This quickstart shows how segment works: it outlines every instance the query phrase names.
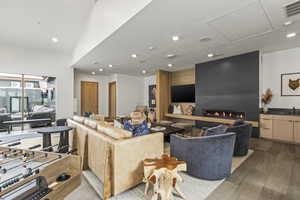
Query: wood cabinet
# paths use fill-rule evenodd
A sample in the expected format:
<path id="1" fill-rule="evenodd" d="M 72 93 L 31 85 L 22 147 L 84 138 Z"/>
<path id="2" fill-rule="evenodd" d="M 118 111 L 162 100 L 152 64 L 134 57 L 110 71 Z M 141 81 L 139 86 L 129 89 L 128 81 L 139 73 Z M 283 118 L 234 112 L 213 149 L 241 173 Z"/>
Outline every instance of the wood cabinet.
<path id="1" fill-rule="evenodd" d="M 300 143 L 300 116 L 277 115 L 262 115 L 264 114 L 260 115 L 260 133 L 261 137 L 269 139 L 279 140 L 282 141 L 296 143 Z"/>
<path id="2" fill-rule="evenodd" d="M 261 137 L 271 139 L 273 138 L 272 127 L 272 118 L 270 118 L 267 116 L 261 116 L 260 123 L 260 133 Z"/>
<path id="3" fill-rule="evenodd" d="M 277 119 L 273 119 L 273 138 L 278 140 L 287 141 L 293 141 L 293 121 L 291 120 Z"/>
<path id="4" fill-rule="evenodd" d="M 300 143 L 300 120 L 296 120 L 294 123 L 294 139 L 296 143 Z"/>

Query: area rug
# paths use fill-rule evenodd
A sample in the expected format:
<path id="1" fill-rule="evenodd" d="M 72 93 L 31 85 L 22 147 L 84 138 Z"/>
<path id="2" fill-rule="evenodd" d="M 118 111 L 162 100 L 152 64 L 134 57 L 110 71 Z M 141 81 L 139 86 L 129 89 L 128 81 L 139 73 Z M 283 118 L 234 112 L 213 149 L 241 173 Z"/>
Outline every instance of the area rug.
<path id="1" fill-rule="evenodd" d="M 196 178 L 190 176 L 185 173 L 180 173 L 185 182 L 180 183 L 180 187 L 186 196 L 188 200 L 205 200 L 220 184 L 224 182 L 224 180 L 216 181 L 208 181 Z M 132 189 L 118 195 L 109 199 L 114 200 L 151 200 L 151 193 L 147 194 L 149 195 L 145 197 L 144 192 L 145 184 L 141 184 L 136 187 Z M 77 196 L 81 198 L 83 194 L 89 196 L 86 200 L 94 200 L 100 198 L 95 195 L 93 197 L 89 191 L 91 186 L 86 186 L 88 184 L 84 183 L 66 198 L 66 200 L 77 200 Z M 241 166 L 241 164 L 247 160 L 254 152 L 253 150 L 249 150 L 248 155 L 243 157 L 237 157 L 233 158 L 232 173 Z M 174 200 L 182 200 L 182 199 L 174 195 Z"/>

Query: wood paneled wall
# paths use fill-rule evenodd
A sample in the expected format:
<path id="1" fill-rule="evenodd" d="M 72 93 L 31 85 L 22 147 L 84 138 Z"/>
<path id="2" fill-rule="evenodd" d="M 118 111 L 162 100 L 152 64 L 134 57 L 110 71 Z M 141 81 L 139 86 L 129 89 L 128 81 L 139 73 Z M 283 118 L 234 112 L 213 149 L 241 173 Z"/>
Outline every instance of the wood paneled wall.
<path id="1" fill-rule="evenodd" d="M 170 98 L 171 73 L 166 71 L 162 71 L 160 70 L 156 72 L 156 88 L 157 86 L 156 93 L 156 117 L 158 122 L 164 119 L 164 115 L 168 112 L 168 107 L 171 101 Z"/>
<path id="2" fill-rule="evenodd" d="M 156 95 L 156 115 L 157 121 L 160 121 L 164 119 L 166 114 L 168 113 L 168 108 L 171 103 L 171 86 L 174 85 L 182 85 L 195 84 L 195 68 L 184 70 L 174 72 L 170 72 L 159 70 L 156 73 L 156 88 L 157 86 Z"/>
<path id="3" fill-rule="evenodd" d="M 179 71 L 171 72 L 171 85 L 186 85 L 195 84 L 195 68 L 190 69 L 184 70 Z"/>

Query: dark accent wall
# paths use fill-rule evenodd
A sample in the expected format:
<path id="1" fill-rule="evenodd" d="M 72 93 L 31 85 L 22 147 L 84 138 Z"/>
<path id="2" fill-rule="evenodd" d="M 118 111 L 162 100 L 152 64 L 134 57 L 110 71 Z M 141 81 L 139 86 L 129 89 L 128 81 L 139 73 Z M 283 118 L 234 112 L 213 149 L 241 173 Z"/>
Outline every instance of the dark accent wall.
<path id="1" fill-rule="evenodd" d="M 258 121 L 259 117 L 259 51 L 226 58 L 209 62 L 197 64 L 196 67 L 196 108 L 195 115 L 202 115 L 202 109 L 214 109 L 218 110 L 220 109 L 246 112 L 246 120 Z"/>

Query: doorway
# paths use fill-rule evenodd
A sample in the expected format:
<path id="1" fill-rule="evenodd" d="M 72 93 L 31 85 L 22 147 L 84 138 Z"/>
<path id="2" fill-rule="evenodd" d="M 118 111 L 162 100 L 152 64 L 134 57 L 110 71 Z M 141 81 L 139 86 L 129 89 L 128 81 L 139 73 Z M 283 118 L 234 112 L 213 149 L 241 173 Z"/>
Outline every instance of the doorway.
<path id="1" fill-rule="evenodd" d="M 116 117 L 116 82 L 110 82 L 109 85 L 109 118 L 111 119 L 115 119 Z"/>
<path id="2" fill-rule="evenodd" d="M 91 113 L 98 114 L 98 96 L 99 98 L 98 89 L 98 83 L 96 82 L 81 81 L 81 115 L 85 115 L 83 114 L 87 112 Z"/>

